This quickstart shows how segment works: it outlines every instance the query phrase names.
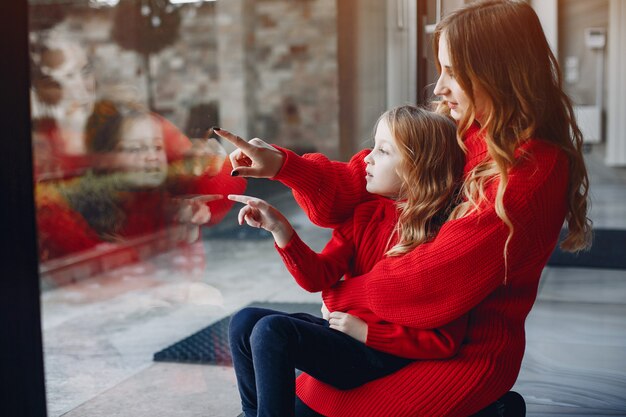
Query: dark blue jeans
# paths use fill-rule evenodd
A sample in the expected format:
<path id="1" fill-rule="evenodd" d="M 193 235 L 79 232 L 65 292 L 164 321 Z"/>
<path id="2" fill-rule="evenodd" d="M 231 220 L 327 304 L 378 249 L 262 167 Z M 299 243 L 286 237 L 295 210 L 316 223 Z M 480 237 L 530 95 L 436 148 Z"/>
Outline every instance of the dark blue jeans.
<path id="1" fill-rule="evenodd" d="M 230 346 L 243 410 L 246 417 L 267 417 L 271 416 L 288 417 L 311 417 L 320 415 L 307 408 L 295 395 L 295 370 L 298 369 L 325 383 L 342 390 L 354 388 L 397 371 L 413 361 L 375 350 L 347 335 L 328 327 L 328 321 L 305 313 L 290 314 L 261 308 L 245 308 L 233 316 L 229 330 Z"/>

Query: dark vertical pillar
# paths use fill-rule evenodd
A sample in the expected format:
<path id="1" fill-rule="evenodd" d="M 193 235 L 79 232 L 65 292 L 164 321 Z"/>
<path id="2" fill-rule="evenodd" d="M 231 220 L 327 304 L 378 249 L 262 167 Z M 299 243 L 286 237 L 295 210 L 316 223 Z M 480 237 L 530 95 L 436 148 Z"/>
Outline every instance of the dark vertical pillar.
<path id="1" fill-rule="evenodd" d="M 0 1 L 0 243 L 0 414 L 8 416 L 46 416 L 46 409 L 39 297 L 38 265 L 35 228 L 29 104 L 29 81 L 27 0 Z"/>

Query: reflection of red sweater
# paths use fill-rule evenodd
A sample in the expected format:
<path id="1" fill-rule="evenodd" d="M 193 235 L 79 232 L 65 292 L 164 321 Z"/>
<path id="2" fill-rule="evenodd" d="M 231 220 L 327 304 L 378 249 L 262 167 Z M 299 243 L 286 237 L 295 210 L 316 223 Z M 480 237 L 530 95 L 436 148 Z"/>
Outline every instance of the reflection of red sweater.
<path id="1" fill-rule="evenodd" d="M 518 375 L 525 347 L 524 321 L 535 300 L 541 271 L 556 244 L 566 211 L 568 180 L 568 160 L 564 153 L 549 143 L 534 139 L 522 145 L 526 153 L 511 171 L 504 204 L 516 230 L 508 246 L 507 284 L 503 284 L 505 273 L 503 249 L 509 230 L 496 215 L 493 203 L 488 204 L 478 213 L 446 223 L 433 241 L 422 245 L 403 257 L 383 259 L 367 274 L 343 281 L 322 294 L 329 310 L 369 309 L 383 320 L 424 329 L 441 326 L 468 312 L 470 316 L 465 342 L 456 356 L 450 359 L 417 361 L 393 374 L 352 390 L 339 391 L 303 373 L 297 380 L 297 395 L 317 412 L 330 417 L 427 416 L 469 416 L 493 402 L 512 387 Z M 357 204 L 372 198 L 364 190 L 364 151 L 356 155 L 348 164 L 332 162 L 320 155 L 297 156 L 286 151 L 287 160 L 276 178 L 294 189 L 297 200 L 315 222 L 322 225 L 333 225 L 349 217 Z M 485 142 L 474 127 L 464 140 L 467 150 L 466 173 L 487 156 Z M 497 188 L 495 183 L 486 194 L 492 203 Z"/>
<path id="2" fill-rule="evenodd" d="M 203 175 L 169 178 L 167 184 L 155 190 L 119 192 L 111 196 L 117 203 L 110 217 L 116 217 L 122 211 L 122 222 L 115 231 L 116 237 L 101 237 L 91 228 L 86 218 L 72 207 L 63 194 L 62 190 L 70 192 L 80 186 L 84 178 L 78 177 L 36 183 L 37 222 L 40 252 L 40 262 L 90 249 L 101 243 L 136 237 L 156 232 L 175 222 L 171 210 L 172 196 L 193 194 L 241 194 L 245 190 L 246 180 L 239 177 L 232 177 L 230 173 L 232 168 L 227 156 L 218 172 L 208 170 Z M 170 122 L 163 118 L 159 117 L 163 131 L 166 154 L 170 163 L 180 160 L 191 146 L 191 142 Z M 222 220 L 234 203 L 225 198 L 207 203 L 211 212 L 211 219 L 208 225 L 217 224 Z M 86 187 L 84 199 L 88 200 L 94 191 Z"/>
<path id="3" fill-rule="evenodd" d="M 378 197 L 373 201 L 361 204 L 355 210 L 353 217 L 334 230 L 332 238 L 320 254 L 315 253 L 295 234 L 286 247 L 282 249 L 276 246 L 290 272 L 301 286 L 308 291 L 315 292 L 330 288 L 345 274 L 347 279 L 361 275 L 371 270 L 375 264 L 385 256 L 389 239 L 392 235 L 399 215 L 394 201 L 383 197 Z M 367 308 L 356 308 L 343 311 L 356 316 L 368 323 L 367 345 L 377 350 L 412 359 L 424 359 L 447 358 L 456 354 L 463 340 L 467 323 L 467 314 L 447 325 L 436 329 L 421 329 L 398 325 L 381 320 Z"/>
<path id="4" fill-rule="evenodd" d="M 175 215 L 172 211 L 172 198 L 179 194 L 217 194 L 226 195 L 230 193 L 241 194 L 245 189 L 246 181 L 240 178 L 230 176 L 231 168 L 230 161 L 226 159 L 220 172 L 216 176 L 203 175 L 176 187 L 175 195 L 161 187 L 157 190 L 117 192 L 111 196 L 117 203 L 112 210 L 111 217 L 117 216 L 122 212 L 119 228 L 115 230 L 115 237 L 106 238 L 98 235 L 90 226 L 87 218 L 71 206 L 60 190 L 64 189 L 70 191 L 81 185 L 82 178 L 37 184 L 36 192 L 37 222 L 40 252 L 40 262 L 90 249 L 103 242 L 113 242 L 120 239 L 124 240 L 157 232 L 175 223 Z M 207 203 L 211 212 L 211 219 L 207 225 L 217 224 L 222 220 L 234 203 L 225 198 Z M 90 199 L 90 193 L 87 188 L 83 199 Z M 79 194 L 75 199 L 82 199 Z"/>

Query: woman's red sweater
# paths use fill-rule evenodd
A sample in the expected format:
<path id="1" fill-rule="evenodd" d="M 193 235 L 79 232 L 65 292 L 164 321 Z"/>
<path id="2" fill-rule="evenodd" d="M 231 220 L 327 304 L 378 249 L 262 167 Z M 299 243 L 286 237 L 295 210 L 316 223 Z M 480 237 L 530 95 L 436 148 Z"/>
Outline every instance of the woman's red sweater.
<path id="1" fill-rule="evenodd" d="M 519 373 L 525 346 L 524 322 L 535 300 L 541 272 L 555 246 L 567 211 L 568 159 L 563 151 L 543 140 L 534 139 L 522 144 L 515 166 L 511 169 L 504 199 L 506 211 L 514 227 L 505 262 L 504 247 L 510 230 L 496 214 L 494 201 L 497 181 L 487 190 L 487 201 L 479 212 L 445 223 L 433 241 L 422 245 L 403 257 L 383 259 L 370 272 L 338 283 L 323 293 L 324 300 L 330 311 L 344 311 L 361 308 L 369 309 L 380 318 L 393 323 L 425 329 L 441 326 L 467 313 L 470 317 L 465 342 L 456 356 L 448 360 L 419 360 L 393 374 L 348 391 L 335 389 L 303 373 L 297 380 L 297 395 L 311 408 L 327 417 L 468 416 L 492 403 L 512 387 Z M 372 198 L 365 190 L 363 150 L 348 163 L 333 162 L 318 153 L 301 157 L 285 150 L 285 164 L 275 178 L 293 189 L 297 201 L 315 223 L 324 226 L 335 226 L 350 216 L 357 205 Z M 474 128 L 466 134 L 465 145 L 467 149 L 465 174 L 488 156 L 486 145 L 478 129 Z"/>
<path id="2" fill-rule="evenodd" d="M 392 236 L 397 236 L 395 229 L 399 212 L 394 200 L 377 196 L 374 200 L 359 205 L 351 218 L 333 231 L 333 236 L 320 254 L 316 253 L 295 234 L 284 248 L 276 247 L 286 266 L 300 286 L 311 292 L 317 292 L 329 288 L 342 278 L 349 279 L 371 271 L 375 264 L 384 258 L 386 252 L 394 243 L 389 245 Z M 439 359 L 452 357 L 457 353 L 463 341 L 467 327 L 468 315 L 464 315 L 444 326 L 432 329 L 425 329 L 399 325 L 380 319 L 368 308 L 358 307 L 342 311 L 357 316 L 368 324 L 366 344 L 374 349 L 402 357 L 413 359 Z"/>

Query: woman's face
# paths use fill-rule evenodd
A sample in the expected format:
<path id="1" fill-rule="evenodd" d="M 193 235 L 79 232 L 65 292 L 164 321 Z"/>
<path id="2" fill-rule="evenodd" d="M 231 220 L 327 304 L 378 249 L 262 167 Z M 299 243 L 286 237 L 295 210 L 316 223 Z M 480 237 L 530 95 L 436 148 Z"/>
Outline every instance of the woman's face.
<path id="1" fill-rule="evenodd" d="M 454 120 L 459 121 L 465 116 L 469 109 L 472 102 L 471 99 L 461 87 L 455 77 L 455 73 L 451 63 L 447 39 L 444 31 L 439 39 L 438 54 L 438 59 L 442 70 L 434 90 L 434 94 L 440 96 L 446 103 L 450 109 L 451 115 Z M 482 117 L 485 113 L 487 100 L 485 94 L 481 89 L 475 88 L 474 95 L 475 96 L 474 105 L 476 113 L 476 119 L 480 122 Z"/>
<path id="2" fill-rule="evenodd" d="M 125 184 L 132 188 L 155 188 L 162 185 L 167 175 L 167 159 L 164 147 L 162 130 L 154 118 L 147 116 L 128 119 L 122 124 L 120 140 L 110 160 L 111 165 L 108 170 L 120 174 Z"/>
<path id="3" fill-rule="evenodd" d="M 64 148 L 56 151 L 71 154 L 84 154 L 84 145 L 82 134 L 86 120 L 92 110 L 95 99 L 95 79 L 84 50 L 77 44 L 67 41 L 56 41 L 38 56 L 36 61 L 40 71 L 40 76 L 33 80 L 33 118 L 51 117 L 56 120 L 57 124 L 61 130 Z"/>
<path id="4" fill-rule="evenodd" d="M 375 145 L 373 150 L 364 159 L 366 166 L 366 189 L 370 193 L 392 198 L 396 198 L 400 191 L 402 183 L 398 171 L 402 158 L 387 122 L 384 118 L 379 121 L 375 135 Z"/>

